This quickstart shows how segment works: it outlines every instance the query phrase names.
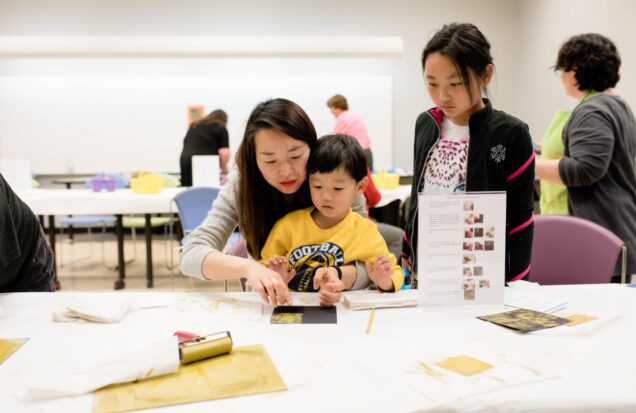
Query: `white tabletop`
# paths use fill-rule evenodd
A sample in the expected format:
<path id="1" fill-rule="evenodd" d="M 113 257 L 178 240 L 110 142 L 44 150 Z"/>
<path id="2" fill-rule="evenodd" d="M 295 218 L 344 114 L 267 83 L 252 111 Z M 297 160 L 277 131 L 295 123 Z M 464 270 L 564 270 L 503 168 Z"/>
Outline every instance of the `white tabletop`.
<path id="1" fill-rule="evenodd" d="M 177 211 L 171 204 L 172 199 L 180 192 L 187 188 L 165 188 L 158 194 L 138 194 L 129 189 L 121 189 L 111 192 L 94 192 L 89 189 L 32 189 L 18 193 L 19 197 L 38 215 L 87 215 L 110 214 L 124 214 L 167 213 Z"/>
<path id="2" fill-rule="evenodd" d="M 403 202 L 410 196 L 411 192 L 411 185 L 401 185 L 397 187 L 392 189 L 377 188 L 381 195 L 381 199 L 375 207 L 380 207 L 384 206 L 397 199 Z"/>
<path id="3" fill-rule="evenodd" d="M 0 367 L 0 405 L 3 411 L 35 410 L 44 411 L 88 412 L 91 408 L 92 395 L 41 403 L 25 402 L 15 397 L 40 370 L 68 364 L 86 365 L 94 352 L 125 348 L 133 341 L 151 341 L 182 329 L 200 334 L 230 329 L 236 346 L 263 343 L 289 389 L 284 392 L 220 400 L 165 408 L 160 411 L 240 412 L 245 411 L 276 412 L 387 411 L 393 412 L 434 411 L 435 404 L 417 368 L 418 361 L 439 352 L 473 354 L 477 351 L 524 360 L 538 371 L 555 373 L 552 379 L 523 384 L 448 402 L 449 411 L 492 412 L 573 412 L 577 411 L 636 412 L 636 362 L 634 358 L 636 322 L 636 290 L 618 285 L 540 287 L 541 295 L 568 300 L 568 311 L 599 315 L 614 311 L 622 316 L 593 329 L 576 334 L 574 328 L 565 326 L 550 330 L 524 335 L 475 319 L 475 315 L 497 311 L 501 308 L 431 310 L 422 308 L 376 310 L 374 324 L 370 334 L 365 334 L 369 311 L 354 312 L 338 306 L 338 325 L 270 325 L 271 308 L 260 304 L 257 297 L 250 293 L 219 294 L 199 293 L 62 293 L 5 294 L 0 296 L 0 333 L 3 338 L 31 337 L 29 341 Z M 79 298 L 108 301 L 122 294 L 137 300 L 170 302 L 168 307 L 132 312 L 121 323 L 108 325 L 53 323 L 50 313 Z M 239 305 L 219 304 L 213 301 L 222 295 L 242 300 Z M 308 304 L 317 298 L 311 293 L 294 298 Z"/>

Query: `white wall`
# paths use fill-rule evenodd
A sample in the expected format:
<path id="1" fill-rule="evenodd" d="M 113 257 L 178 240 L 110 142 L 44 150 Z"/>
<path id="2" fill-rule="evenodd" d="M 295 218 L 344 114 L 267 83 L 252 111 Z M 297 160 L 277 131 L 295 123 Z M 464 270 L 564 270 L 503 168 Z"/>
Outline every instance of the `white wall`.
<path id="1" fill-rule="evenodd" d="M 472 21 L 482 29 L 493 45 L 493 51 L 498 69 L 491 91 L 497 107 L 511 111 L 515 106 L 515 71 L 510 69 L 519 59 L 518 39 L 512 34 L 518 29 L 520 5 L 519 1 L 487 0 L 477 2 L 466 0 L 437 1 L 381 0 L 324 0 L 319 2 L 303 0 L 276 0 L 272 1 L 238 0 L 233 2 L 148 0 L 136 1 L 61 0 L 57 1 L 34 0 L 26 2 L 18 0 L 0 0 L 0 35 L 116 35 L 120 36 L 149 35 L 340 35 L 401 36 L 404 41 L 404 54 L 398 59 L 356 58 L 325 59 L 321 58 L 303 59 L 286 58 L 242 59 L 240 64 L 223 59 L 0 59 L 0 75 L 90 75 L 98 78 L 100 74 L 143 75 L 180 75 L 207 76 L 230 70 L 236 75 L 251 74 L 305 76 L 341 73 L 346 75 L 393 76 L 393 116 L 394 166 L 412 168 L 412 148 L 414 120 L 419 113 L 431 105 L 423 85 L 419 61 L 421 50 L 432 33 L 444 23 L 454 21 Z M 325 90 L 325 100 L 337 90 Z M 12 144 L 3 139 L 0 149 Z M 230 137 L 237 141 L 240 136 Z M 181 135 L 173 138 L 180 141 Z"/>
<path id="2" fill-rule="evenodd" d="M 550 67 L 554 65 L 559 48 L 570 36 L 588 32 L 597 32 L 607 36 L 615 42 L 622 58 L 621 79 L 616 89 L 632 106 L 636 105 L 636 80 L 633 75 L 636 68 L 636 45 L 634 41 L 634 26 L 636 15 L 636 2 L 628 0 L 522 0 L 520 10 L 522 18 L 519 31 L 521 51 L 517 77 L 515 82 L 517 93 L 512 111 L 528 123 L 534 140 L 540 142 L 547 126 L 554 113 L 560 109 L 572 108 L 577 102 L 565 95 L 560 84 L 559 77 Z"/>

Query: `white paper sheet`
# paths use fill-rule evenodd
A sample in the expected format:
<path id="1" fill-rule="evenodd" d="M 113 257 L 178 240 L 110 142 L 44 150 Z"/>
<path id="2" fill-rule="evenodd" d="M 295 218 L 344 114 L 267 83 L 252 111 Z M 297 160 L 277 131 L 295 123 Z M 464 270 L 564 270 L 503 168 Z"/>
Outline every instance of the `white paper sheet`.
<path id="1" fill-rule="evenodd" d="M 98 361 L 89 367 L 80 370 L 70 371 L 64 366 L 43 370 L 34 382 L 29 384 L 23 397 L 28 400 L 35 400 L 50 399 L 85 394 L 114 383 L 121 383 L 134 381 L 176 372 L 179 366 L 178 337 L 171 336 L 151 343 L 146 343 L 133 351 L 128 351 L 115 358 L 98 360 L 100 354 L 95 354 L 93 359 Z"/>
<path id="2" fill-rule="evenodd" d="M 91 300 L 76 298 L 69 304 L 53 312 L 53 320 L 57 322 L 75 322 L 114 323 L 120 322 L 131 312 L 136 310 L 149 309 L 168 306 L 174 304 L 174 300 L 159 296 L 153 297 L 148 294 L 148 297 L 134 298 L 123 294 L 119 296 L 104 298 L 104 300 Z"/>
<path id="3" fill-rule="evenodd" d="M 209 187 L 218 187 L 220 184 L 220 174 L 219 155 L 196 155 L 192 157 L 192 184 L 196 187 L 204 186 Z"/>
<path id="4" fill-rule="evenodd" d="M 567 301 L 563 299 L 556 299 L 548 297 L 541 293 L 541 288 L 531 287 L 529 289 L 525 288 L 504 288 L 504 304 L 509 307 L 528 309 L 541 312 L 550 313 L 554 313 L 563 310 L 567 308 Z"/>
<path id="5" fill-rule="evenodd" d="M 365 290 L 348 292 L 344 294 L 344 305 L 348 308 L 354 310 L 361 310 L 375 308 L 392 308 L 417 306 L 418 302 L 418 294 L 417 290 L 406 290 L 395 293 L 384 293 L 377 291 Z"/>

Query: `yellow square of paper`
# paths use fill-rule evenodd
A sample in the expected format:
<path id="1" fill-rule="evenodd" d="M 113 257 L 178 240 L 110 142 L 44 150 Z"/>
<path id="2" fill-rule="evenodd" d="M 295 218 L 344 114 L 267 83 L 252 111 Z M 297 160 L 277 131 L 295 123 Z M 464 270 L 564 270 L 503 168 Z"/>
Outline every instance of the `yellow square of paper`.
<path id="1" fill-rule="evenodd" d="M 450 357 L 436 364 L 440 367 L 466 376 L 471 376 L 495 367 L 491 365 L 469 356 L 461 355 L 454 357 Z"/>
<path id="2" fill-rule="evenodd" d="M 0 339 L 0 365 L 15 353 L 28 339 Z"/>
<path id="3" fill-rule="evenodd" d="M 566 318 L 571 321 L 566 325 L 570 326 L 574 326 L 598 319 L 598 318 L 599 317 L 582 314 L 573 314 L 571 315 L 564 318 Z"/>

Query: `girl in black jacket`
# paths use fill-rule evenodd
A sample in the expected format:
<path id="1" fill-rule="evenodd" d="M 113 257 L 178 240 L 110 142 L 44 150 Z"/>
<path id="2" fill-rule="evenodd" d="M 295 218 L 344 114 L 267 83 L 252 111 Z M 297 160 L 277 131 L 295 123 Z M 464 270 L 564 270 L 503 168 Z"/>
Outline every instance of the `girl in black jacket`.
<path id="1" fill-rule="evenodd" d="M 417 195 L 421 192 L 507 191 L 506 225 L 506 282 L 524 279 L 529 275 L 533 224 L 534 151 L 527 124 L 501 111 L 493 109 L 489 100 L 481 97 L 492 77 L 494 66 L 489 43 L 477 27 L 471 24 L 449 24 L 438 31 L 428 43 L 422 54 L 422 63 L 428 91 L 436 107 L 421 114 L 415 123 L 414 176 L 405 244 L 405 258 L 412 271 L 417 271 Z"/>

